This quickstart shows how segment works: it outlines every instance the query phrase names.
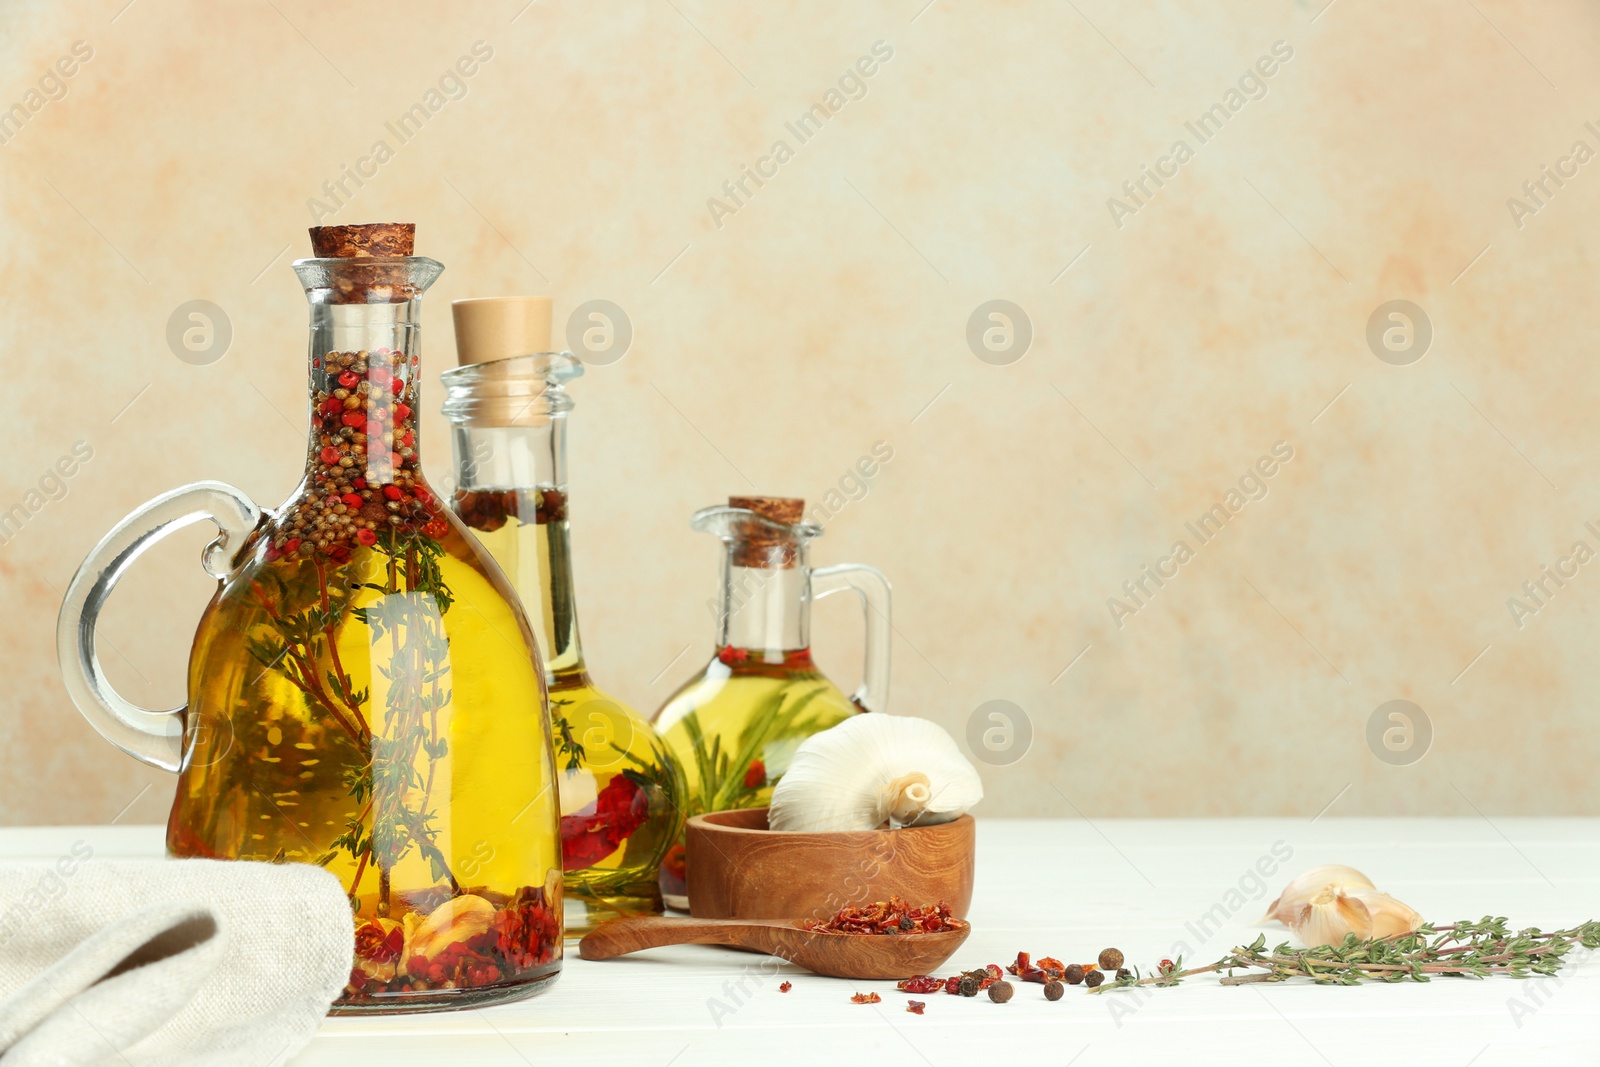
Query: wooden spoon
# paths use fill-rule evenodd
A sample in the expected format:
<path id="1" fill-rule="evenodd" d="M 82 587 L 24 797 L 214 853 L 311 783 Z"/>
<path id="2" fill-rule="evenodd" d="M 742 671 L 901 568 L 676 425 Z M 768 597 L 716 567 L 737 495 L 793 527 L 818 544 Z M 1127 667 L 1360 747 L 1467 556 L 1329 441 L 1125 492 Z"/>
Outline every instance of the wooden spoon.
<path id="1" fill-rule="evenodd" d="M 650 948 L 689 943 L 725 945 L 757 950 L 780 958 L 819 975 L 855 979 L 899 979 L 931 973 L 954 953 L 970 935 L 970 925 L 944 932 L 887 935 L 826 933 L 808 930 L 793 920 L 735 920 L 662 917 L 641 917 L 613 920 L 593 930 L 579 941 L 579 954 L 586 960 L 603 960 Z"/>

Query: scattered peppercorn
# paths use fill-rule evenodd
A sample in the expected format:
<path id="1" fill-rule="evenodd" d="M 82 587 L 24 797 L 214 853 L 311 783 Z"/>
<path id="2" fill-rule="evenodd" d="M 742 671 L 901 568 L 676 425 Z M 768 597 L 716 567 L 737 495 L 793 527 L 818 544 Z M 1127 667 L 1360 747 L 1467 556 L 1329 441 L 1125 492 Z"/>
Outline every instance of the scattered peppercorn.
<path id="1" fill-rule="evenodd" d="M 1064 994 L 1064 987 L 1060 981 L 1051 981 L 1046 984 L 1044 988 L 1044 994 L 1047 1000 L 1052 1001 L 1057 1001 L 1061 999 Z"/>
<path id="2" fill-rule="evenodd" d="M 1090 988 L 1095 988 L 1101 985 L 1105 978 L 1104 973 L 1098 970 L 1090 970 L 1085 973 L 1083 979 L 1085 985 Z"/>
<path id="3" fill-rule="evenodd" d="M 989 998 L 996 1003 L 1005 1003 L 1011 1000 L 1015 989 L 1009 982 L 998 981 L 988 989 Z"/>
<path id="4" fill-rule="evenodd" d="M 1107 971 L 1115 971 L 1122 967 L 1124 960 L 1124 954 L 1117 948 L 1106 948 L 1099 953 L 1098 962 L 1100 968 Z"/>
<path id="5" fill-rule="evenodd" d="M 926 1005 L 924 1001 L 909 1000 L 907 1003 L 907 1011 L 914 1014 L 923 1015 Z"/>
<path id="6" fill-rule="evenodd" d="M 973 997 L 980 991 L 981 983 L 979 979 L 969 975 L 961 978 L 958 986 L 958 990 L 961 995 L 965 997 Z"/>
<path id="7" fill-rule="evenodd" d="M 1082 983 L 1085 979 L 1085 970 L 1080 964 L 1071 964 L 1066 966 L 1063 977 L 1067 984 L 1076 985 Z"/>
<path id="8" fill-rule="evenodd" d="M 792 983 L 788 981 L 785 981 L 780 984 L 779 989 L 780 993 L 788 993 L 792 988 Z"/>

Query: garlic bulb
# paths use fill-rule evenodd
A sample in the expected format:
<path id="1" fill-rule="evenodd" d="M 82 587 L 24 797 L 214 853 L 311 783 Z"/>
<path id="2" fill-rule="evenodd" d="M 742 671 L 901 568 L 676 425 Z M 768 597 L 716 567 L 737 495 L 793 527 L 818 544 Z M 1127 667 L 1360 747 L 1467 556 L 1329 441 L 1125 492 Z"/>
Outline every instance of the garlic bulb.
<path id="1" fill-rule="evenodd" d="M 854 716 L 803 741 L 774 790 L 769 811 L 769 828 L 780 831 L 846 831 L 875 829 L 887 823 L 894 827 L 931 825 L 955 820 L 982 799 L 982 784 L 977 772 L 945 729 L 926 719 L 869 713 Z"/>
<path id="2" fill-rule="evenodd" d="M 1275 920 L 1290 926 L 1306 947 L 1337 946 L 1351 933 L 1362 939 L 1391 937 L 1416 930 L 1423 922 L 1420 914 L 1388 894 L 1378 891 L 1364 874 L 1352 868 L 1338 865 L 1326 865 L 1308 871 L 1292 880 L 1260 921 Z"/>

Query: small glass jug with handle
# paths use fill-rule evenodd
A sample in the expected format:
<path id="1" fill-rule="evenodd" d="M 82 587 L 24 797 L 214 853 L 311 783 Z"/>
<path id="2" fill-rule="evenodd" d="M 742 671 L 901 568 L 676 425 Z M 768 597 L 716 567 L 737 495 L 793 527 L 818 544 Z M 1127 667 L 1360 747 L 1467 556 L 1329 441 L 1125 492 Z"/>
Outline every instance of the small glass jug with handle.
<path id="1" fill-rule="evenodd" d="M 689 792 L 688 816 L 728 809 L 765 807 L 801 741 L 860 712 L 885 712 L 888 699 L 891 590 L 885 575 L 873 567 L 853 563 L 811 569 L 808 546 L 824 531 L 820 525 L 803 521 L 804 500 L 776 497 L 730 497 L 728 505 L 701 509 L 690 520 L 694 529 L 716 535 L 723 543 L 716 613 L 716 649 L 708 663 L 674 693 L 655 714 L 655 726 L 685 774 Z M 815 600 L 846 590 L 857 593 L 866 616 L 862 683 L 849 698 L 815 666 L 810 649 L 810 607 Z M 688 908 L 685 850 L 680 842 L 662 865 L 661 886 L 668 905 L 681 910 Z"/>

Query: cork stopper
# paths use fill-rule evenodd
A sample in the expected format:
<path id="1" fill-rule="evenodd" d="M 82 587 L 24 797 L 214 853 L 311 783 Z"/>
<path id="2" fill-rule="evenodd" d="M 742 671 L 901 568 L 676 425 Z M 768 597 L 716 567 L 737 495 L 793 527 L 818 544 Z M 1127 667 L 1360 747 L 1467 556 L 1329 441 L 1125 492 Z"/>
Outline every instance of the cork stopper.
<path id="1" fill-rule="evenodd" d="M 309 229 L 314 257 L 319 258 L 406 257 L 413 255 L 415 228 L 414 223 L 375 223 L 313 227 Z"/>
<path id="2" fill-rule="evenodd" d="M 732 546 L 732 561 L 735 566 L 755 568 L 778 569 L 791 569 L 798 563 L 798 544 L 796 539 L 761 523 L 747 521 L 733 529 L 739 538 Z M 804 499 L 758 496 L 729 496 L 728 506 L 750 511 L 772 523 L 792 526 L 802 521 L 804 510 Z"/>
<path id="3" fill-rule="evenodd" d="M 458 361 L 462 365 L 487 362 L 552 351 L 552 298 L 547 296 L 511 296 L 457 300 L 452 303 Z"/>
<path id="4" fill-rule="evenodd" d="M 751 511 L 762 517 L 774 522 L 792 525 L 801 521 L 804 511 L 804 500 L 799 498 L 764 497 L 758 496 L 730 496 L 727 506 Z"/>

